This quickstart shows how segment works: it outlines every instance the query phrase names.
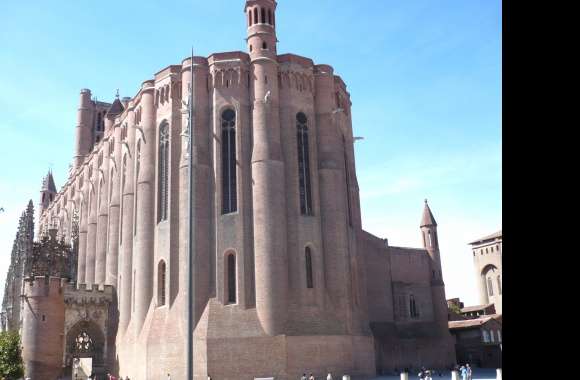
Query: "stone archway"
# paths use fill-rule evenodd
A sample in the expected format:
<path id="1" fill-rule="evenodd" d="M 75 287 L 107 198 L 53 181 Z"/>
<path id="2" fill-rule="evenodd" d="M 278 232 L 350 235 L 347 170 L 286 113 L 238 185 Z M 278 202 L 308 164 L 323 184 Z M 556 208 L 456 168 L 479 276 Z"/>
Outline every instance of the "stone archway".
<path id="1" fill-rule="evenodd" d="M 81 320 L 72 327 L 68 332 L 66 337 L 65 358 L 67 365 L 67 372 L 74 376 L 73 367 L 78 364 L 78 359 L 92 359 L 90 368 L 87 372 L 91 372 L 96 375 L 102 375 L 105 369 L 105 365 L 104 361 L 105 357 L 105 335 L 97 324 L 89 320 Z M 90 373 L 85 374 L 90 375 Z"/>

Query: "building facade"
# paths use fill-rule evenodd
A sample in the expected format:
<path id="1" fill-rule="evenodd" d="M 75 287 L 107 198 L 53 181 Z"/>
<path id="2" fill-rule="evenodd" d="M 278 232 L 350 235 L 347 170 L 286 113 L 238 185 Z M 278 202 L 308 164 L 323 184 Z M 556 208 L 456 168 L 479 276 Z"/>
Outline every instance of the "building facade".
<path id="1" fill-rule="evenodd" d="M 380 370 L 417 366 L 446 367 L 455 362 L 454 338 L 449 334 L 436 221 L 426 201 L 420 227 L 423 248 L 395 247 L 362 229 L 359 192 L 355 167 L 350 97 L 345 84 L 329 65 L 316 64 L 309 58 L 277 52 L 275 0 L 247 0 L 244 8 L 247 25 L 247 52 L 227 52 L 185 59 L 180 65 L 170 65 L 142 84 L 135 97 L 114 100 L 111 104 L 93 101 L 91 90 L 81 89 L 73 167 L 59 192 L 51 185 L 42 188 L 39 221 L 39 236 L 55 231 L 55 240 L 77 242 L 70 248 L 77 261 L 75 280 L 63 287 L 63 324 L 42 333 L 60 337 L 62 370 L 68 372 L 75 357 L 99 354 L 107 371 L 138 380 L 160 378 L 168 373 L 180 379 L 186 374 L 187 296 L 194 299 L 194 371 L 196 379 L 240 380 L 271 376 L 282 380 L 298 378 L 303 372 L 373 376 Z M 190 196 L 195 217 L 192 230 L 194 293 L 188 294 L 187 280 Z M 187 98 L 192 90 L 192 194 L 188 186 L 189 163 Z M 77 344 L 86 340 L 96 343 L 84 354 Z"/>
<path id="2" fill-rule="evenodd" d="M 485 305 L 494 304 L 496 313 L 502 314 L 502 230 L 491 235 L 476 240 L 470 243 L 474 260 L 474 266 L 478 285 L 480 304 Z"/>
<path id="3" fill-rule="evenodd" d="M 456 339 L 456 343 L 457 359 L 459 363 L 468 363 L 472 366 L 486 368 L 502 368 L 502 324 L 491 316 L 477 318 L 452 321 L 449 322 L 450 331 Z"/>

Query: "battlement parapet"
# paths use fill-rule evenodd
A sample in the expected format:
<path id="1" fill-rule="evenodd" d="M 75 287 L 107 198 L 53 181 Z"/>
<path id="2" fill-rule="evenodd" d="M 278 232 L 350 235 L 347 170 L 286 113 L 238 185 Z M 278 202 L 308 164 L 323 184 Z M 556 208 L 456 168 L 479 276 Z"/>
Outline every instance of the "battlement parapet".
<path id="1" fill-rule="evenodd" d="M 112 303 L 114 290 L 113 285 L 101 285 L 93 284 L 89 287 L 85 284 L 78 284 L 78 287 L 70 286 L 65 288 L 64 297 L 65 304 L 82 304 L 80 305 L 90 304 L 99 305 Z"/>
<path id="2" fill-rule="evenodd" d="M 62 295 L 63 289 L 67 284 L 67 280 L 62 278 L 57 277 L 39 276 L 33 277 L 28 277 L 24 279 L 24 297 L 47 297 L 55 295 Z"/>

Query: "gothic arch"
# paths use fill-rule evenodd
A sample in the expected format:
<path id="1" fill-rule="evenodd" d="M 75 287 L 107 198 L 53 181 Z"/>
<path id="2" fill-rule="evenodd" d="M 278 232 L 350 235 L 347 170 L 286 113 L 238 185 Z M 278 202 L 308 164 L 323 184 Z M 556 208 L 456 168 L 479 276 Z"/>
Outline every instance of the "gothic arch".
<path id="1" fill-rule="evenodd" d="M 68 362 L 74 358 L 92 358 L 94 363 L 104 363 L 105 338 L 104 334 L 96 323 L 89 320 L 81 320 L 70 328 L 66 335 L 66 357 Z"/>

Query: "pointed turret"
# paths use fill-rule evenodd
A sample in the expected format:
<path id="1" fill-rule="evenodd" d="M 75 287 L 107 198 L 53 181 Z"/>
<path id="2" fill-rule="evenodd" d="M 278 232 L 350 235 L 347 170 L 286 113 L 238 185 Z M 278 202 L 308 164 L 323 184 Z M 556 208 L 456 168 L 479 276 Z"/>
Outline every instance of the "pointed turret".
<path id="1" fill-rule="evenodd" d="M 428 204 L 427 198 L 425 200 L 425 205 L 422 218 L 420 227 L 422 232 L 423 244 L 424 248 L 428 251 L 436 267 L 440 267 L 439 252 L 438 240 L 437 235 L 437 224 Z"/>
<path id="2" fill-rule="evenodd" d="M 122 113 L 123 112 L 125 108 L 119 98 L 119 95 L 118 90 L 114 101 L 107 111 L 106 117 L 113 117 L 118 115 Z"/>
<path id="3" fill-rule="evenodd" d="M 41 190 L 40 211 L 40 215 L 42 215 L 44 211 L 54 199 L 57 193 L 57 192 L 51 169 L 48 173 L 43 179 Z"/>
<path id="4" fill-rule="evenodd" d="M 437 226 L 437 224 L 433 215 L 429 207 L 427 198 L 426 200 L 425 198 L 425 205 L 422 218 L 420 227 L 431 226 Z"/>
<path id="5" fill-rule="evenodd" d="M 421 230 L 424 247 L 430 258 L 431 282 L 431 289 L 434 313 L 434 320 L 443 329 L 440 331 L 447 331 L 447 312 L 448 314 L 445 292 L 444 284 L 442 276 L 442 267 L 440 258 L 440 254 L 437 231 L 437 224 L 428 204 L 427 198 L 425 204 L 420 228 Z"/>

